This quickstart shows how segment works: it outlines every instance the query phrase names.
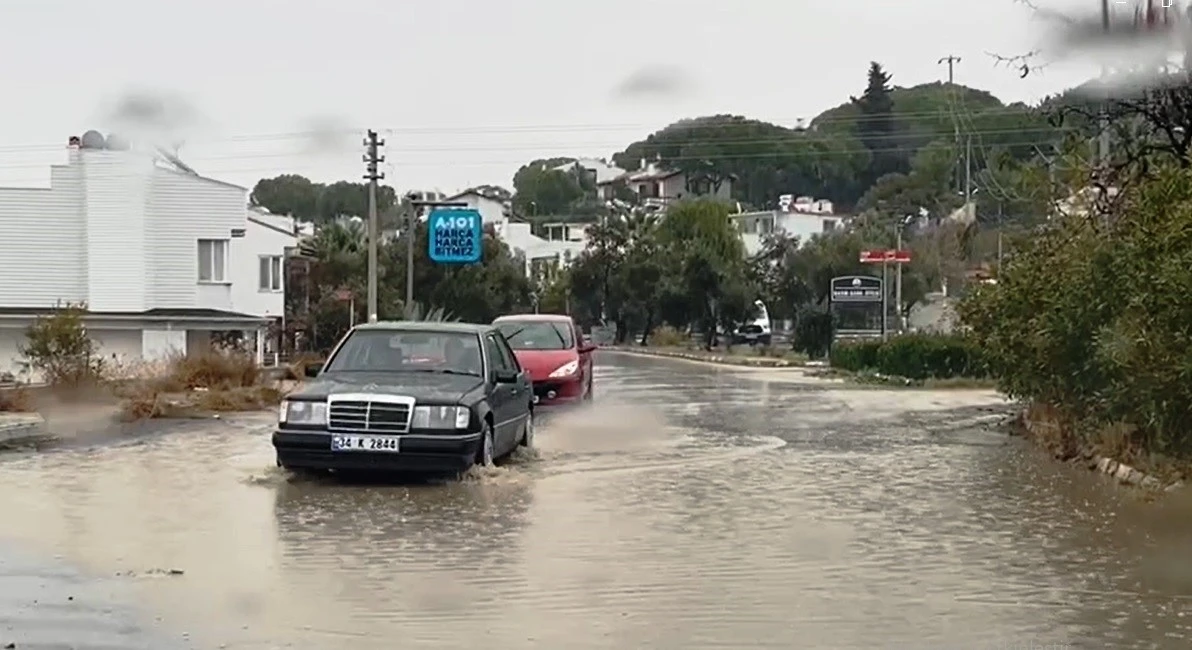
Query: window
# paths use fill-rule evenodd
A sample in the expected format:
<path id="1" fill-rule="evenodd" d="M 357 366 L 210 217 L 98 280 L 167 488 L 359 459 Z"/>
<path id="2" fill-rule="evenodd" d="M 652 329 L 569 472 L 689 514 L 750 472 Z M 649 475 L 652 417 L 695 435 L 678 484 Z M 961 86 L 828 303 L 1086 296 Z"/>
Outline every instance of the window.
<path id="1" fill-rule="evenodd" d="M 281 256 L 261 256 L 259 259 L 259 290 L 263 292 L 278 292 L 282 290 L 282 273 L 283 265 Z"/>
<path id="2" fill-rule="evenodd" d="M 482 368 L 478 337 L 474 334 L 449 332 L 367 329 L 352 332 L 327 364 L 324 372 L 420 372 L 435 373 L 452 372 L 479 376 Z"/>
<path id="3" fill-rule="evenodd" d="M 838 222 L 834 219 L 823 219 L 822 224 L 823 232 L 830 232 L 835 230 Z"/>
<path id="4" fill-rule="evenodd" d="M 572 326 L 566 322 L 532 321 L 503 321 L 497 326 L 513 349 L 532 350 L 557 350 L 572 349 L 575 345 Z"/>
<path id="5" fill-rule="evenodd" d="M 221 283 L 227 282 L 227 266 L 228 240 L 205 240 L 198 240 L 198 278 L 200 282 Z"/>
<path id="6" fill-rule="evenodd" d="M 497 341 L 496 337 L 490 334 L 485 336 L 485 343 L 492 366 L 492 370 L 500 370 L 507 371 L 516 370 L 516 365 L 508 356 L 508 354 Z"/>

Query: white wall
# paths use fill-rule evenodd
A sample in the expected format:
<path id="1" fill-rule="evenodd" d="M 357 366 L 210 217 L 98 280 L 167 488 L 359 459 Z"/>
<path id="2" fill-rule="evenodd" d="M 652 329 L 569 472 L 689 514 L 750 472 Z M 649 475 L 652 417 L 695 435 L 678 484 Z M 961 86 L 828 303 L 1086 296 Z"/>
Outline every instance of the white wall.
<path id="1" fill-rule="evenodd" d="M 288 218 L 275 215 L 261 214 L 250 210 L 246 228 L 246 237 L 231 240 L 232 272 L 231 311 L 257 316 L 280 317 L 284 312 L 284 253 L 286 248 L 296 244 L 296 237 L 286 232 L 292 232 L 293 224 Z M 260 289 L 260 260 L 262 256 L 277 256 L 283 258 L 282 282 L 278 291 L 264 291 Z"/>
<path id="2" fill-rule="evenodd" d="M 154 176 L 149 201 L 150 216 L 146 234 L 149 273 L 152 280 L 149 295 L 150 308 L 204 308 L 224 310 L 232 310 L 232 269 L 234 264 L 229 247 L 226 281 L 222 283 L 198 283 L 198 243 L 199 239 L 219 239 L 231 241 L 231 230 L 246 227 L 247 189 L 205 178 L 160 168 Z"/>
<path id="3" fill-rule="evenodd" d="M 88 285 L 86 258 L 87 235 L 83 208 L 79 199 L 82 183 L 81 169 L 60 164 L 51 168 L 51 188 L 44 189 L 0 188 L 0 306 L 48 308 L 61 301 L 79 302 L 87 299 Z M 0 347 L 0 368 L 3 363 L 4 348 Z"/>
<path id="4" fill-rule="evenodd" d="M 505 215 L 505 207 L 502 202 L 492 199 L 473 194 L 465 194 L 465 195 L 453 197 L 450 200 L 454 202 L 466 203 L 468 208 L 477 210 L 482 215 L 483 223 L 486 225 L 503 223 L 508 219 Z"/>
<path id="5" fill-rule="evenodd" d="M 83 174 L 83 191 L 80 200 L 86 215 L 85 231 L 87 238 L 86 260 L 88 284 L 88 308 L 94 311 L 121 311 L 138 312 L 147 310 L 147 286 L 152 280 L 152 272 L 146 263 L 147 241 L 146 235 L 148 196 L 157 170 L 153 158 L 146 154 L 124 151 L 89 150 L 71 150 L 72 163 L 81 165 Z"/>
<path id="6" fill-rule="evenodd" d="M 836 229 L 841 227 L 843 217 L 817 214 L 792 213 L 777 211 L 770 212 L 750 213 L 746 215 L 735 215 L 737 219 L 771 215 L 774 222 L 774 230 L 798 238 L 801 244 L 805 244 L 814 235 L 822 234 L 830 229 L 826 224 L 832 223 Z M 764 243 L 765 233 L 758 232 L 740 234 L 748 255 L 754 255 L 760 252 Z"/>
<path id="7" fill-rule="evenodd" d="M 140 355 L 146 361 L 164 360 L 178 354 L 187 354 L 187 330 L 171 329 L 145 329 L 140 334 Z"/>

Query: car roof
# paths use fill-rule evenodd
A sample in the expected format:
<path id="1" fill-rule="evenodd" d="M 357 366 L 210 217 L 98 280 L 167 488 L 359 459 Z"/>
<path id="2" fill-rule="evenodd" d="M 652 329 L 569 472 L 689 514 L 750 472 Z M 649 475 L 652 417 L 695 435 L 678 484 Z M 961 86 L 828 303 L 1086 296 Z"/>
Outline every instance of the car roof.
<path id="1" fill-rule="evenodd" d="M 495 323 L 512 321 L 533 322 L 573 322 L 570 316 L 562 314 L 543 314 L 513 314 L 501 316 L 493 321 Z"/>
<path id="2" fill-rule="evenodd" d="M 380 321 L 380 322 L 357 325 L 354 329 L 363 330 L 409 331 L 481 334 L 495 330 L 494 326 L 481 324 L 458 322 L 426 321 Z"/>

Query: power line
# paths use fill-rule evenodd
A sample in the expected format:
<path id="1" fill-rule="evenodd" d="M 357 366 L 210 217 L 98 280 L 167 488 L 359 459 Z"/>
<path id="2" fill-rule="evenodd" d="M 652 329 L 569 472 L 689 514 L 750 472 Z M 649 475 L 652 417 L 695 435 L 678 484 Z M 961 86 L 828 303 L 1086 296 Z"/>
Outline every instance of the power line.
<path id="1" fill-rule="evenodd" d="M 828 151 L 806 151 L 798 152 L 792 157 L 807 160 L 826 160 L 855 154 L 874 153 L 912 153 L 919 151 L 922 147 L 906 146 L 896 146 L 871 150 L 863 147 L 845 148 Z M 280 172 L 277 165 L 206 170 L 198 169 L 201 175 L 208 176 L 234 174 L 251 174 L 276 175 Z M 454 161 L 450 164 L 455 167 L 467 167 L 524 164 L 525 158 L 509 159 L 499 159 L 463 161 Z M 779 157 L 777 153 L 731 154 L 716 156 L 717 160 L 728 161 L 756 160 Z M 1000 143 L 1001 147 L 1018 147 L 1049 146 L 1055 142 L 1049 139 L 1027 139 Z M 390 159 L 384 164 L 397 168 L 426 167 L 427 163 L 423 160 L 394 161 Z M 706 160 L 708 156 L 679 156 L 667 159 L 671 162 L 681 162 Z M 125 174 L 119 173 L 105 174 L 110 178 L 146 178 L 143 172 Z M 46 165 L 25 164 L 6 167 L 10 169 L 48 169 Z M 44 176 L 28 177 L 29 181 L 44 180 Z M 241 158 L 234 157 L 227 160 L 261 158 L 246 156 Z M 268 156 L 275 158 L 280 156 Z"/>
<path id="2" fill-rule="evenodd" d="M 416 154 L 482 152 L 534 152 L 541 156 L 544 149 L 564 151 L 587 150 L 614 147 L 613 143 L 559 143 L 546 146 L 531 144 L 481 146 L 465 146 L 403 147 L 403 153 Z M 833 144 L 841 141 L 835 138 L 827 137 L 793 135 L 784 137 L 745 139 L 695 139 L 676 142 L 674 146 L 686 147 L 717 146 L 747 147 L 752 146 L 783 146 Z M 1061 136 L 1078 131 L 1072 127 L 1040 128 L 966 129 L 966 133 L 980 137 L 1013 135 L 1024 136 L 1039 136 L 1039 140 L 1032 140 L 1034 144 L 1048 142 L 1048 135 Z M 300 159 L 313 155 L 305 152 L 263 152 L 187 157 L 191 163 L 214 163 L 229 161 L 282 159 Z M 848 147 L 819 151 L 814 150 L 794 152 L 800 155 L 828 155 L 854 153 L 865 151 L 884 151 L 893 152 L 918 150 L 917 145 L 900 145 L 895 147 L 873 149 L 858 147 Z M 0 164 L 0 169 L 44 168 L 49 165 L 28 163 Z M 906 134 L 877 135 L 872 139 L 878 141 L 903 142 Z M 778 152 L 757 152 L 757 156 L 774 155 Z M 416 165 L 421 163 L 411 160 L 401 165 Z M 500 162 L 525 162 L 524 158 Z M 679 155 L 678 159 L 687 158 Z"/>
<path id="3" fill-rule="evenodd" d="M 601 132 L 646 131 L 652 133 L 668 128 L 688 130 L 723 130 L 737 128 L 735 124 L 694 122 L 686 125 L 681 121 L 661 127 L 650 123 L 526 125 L 506 125 L 454 127 L 406 127 L 377 129 L 390 137 L 398 135 L 482 135 L 551 134 L 563 132 Z M 354 137 L 368 130 L 351 128 L 328 131 L 315 130 L 238 135 L 206 138 L 196 138 L 192 144 L 201 145 L 243 143 L 287 142 L 339 136 Z M 887 116 L 836 115 L 815 119 L 811 126 L 846 125 L 860 125 L 872 120 L 887 119 Z M 25 143 L 0 146 L 0 152 L 14 152 L 61 151 L 67 147 L 62 143 Z M 949 115 L 946 109 L 931 111 L 894 112 L 895 119 L 918 119 L 933 118 L 946 119 Z M 1015 114 L 1030 114 L 1033 110 L 1013 106 L 982 109 L 979 115 L 991 117 Z M 794 124 L 805 118 L 794 117 L 755 121 L 795 131 L 794 127 L 783 126 L 787 123 Z"/>

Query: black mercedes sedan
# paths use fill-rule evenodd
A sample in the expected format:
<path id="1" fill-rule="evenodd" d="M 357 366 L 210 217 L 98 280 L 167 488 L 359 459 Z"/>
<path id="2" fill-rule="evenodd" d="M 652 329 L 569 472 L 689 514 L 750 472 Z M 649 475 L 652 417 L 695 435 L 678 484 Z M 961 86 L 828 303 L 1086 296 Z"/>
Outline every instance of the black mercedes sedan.
<path id="1" fill-rule="evenodd" d="M 502 333 L 493 326 L 440 322 L 383 322 L 356 326 L 336 345 L 321 369 L 310 372 L 311 380 L 302 388 L 286 397 L 280 408 L 278 425 L 272 440 L 279 466 L 296 471 L 379 471 L 430 473 L 456 473 L 475 465 L 490 465 L 522 446 L 532 446 L 534 435 L 533 393 L 529 374 L 523 371 Z"/>

